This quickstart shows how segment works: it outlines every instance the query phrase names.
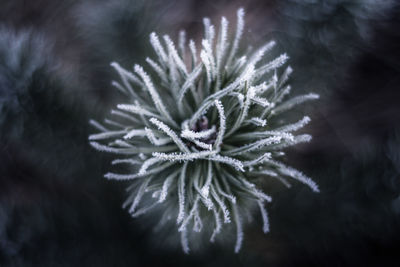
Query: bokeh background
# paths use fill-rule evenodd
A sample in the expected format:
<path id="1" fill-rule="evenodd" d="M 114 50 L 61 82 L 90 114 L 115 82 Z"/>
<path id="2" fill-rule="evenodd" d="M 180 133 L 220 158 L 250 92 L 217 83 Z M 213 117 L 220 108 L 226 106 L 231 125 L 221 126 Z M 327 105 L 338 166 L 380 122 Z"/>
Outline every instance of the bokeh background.
<path id="1" fill-rule="evenodd" d="M 393 0 L 248 0 L 239 1 L 217 0 L 68 0 L 0 0 L 0 266 L 303 266 L 400 266 L 400 228 L 400 2 Z M 86 137 L 94 131 L 87 125 L 90 118 L 102 120 L 120 99 L 110 82 L 117 77 L 109 65 L 112 60 L 127 68 L 144 61 L 146 56 L 153 55 L 148 40 L 149 32 L 167 33 L 176 38 L 179 29 L 186 29 L 190 37 L 198 41 L 202 36 L 202 17 L 209 16 L 216 25 L 223 15 L 234 25 L 236 9 L 243 6 L 246 11 L 246 29 L 244 45 L 258 45 L 274 38 L 278 44 L 277 53 L 288 52 L 294 72 L 291 81 L 295 94 L 312 91 L 321 94 L 321 99 L 297 111 L 308 113 L 313 120 L 306 130 L 314 136 L 311 143 L 288 150 L 288 159 L 291 165 L 303 171 L 320 184 L 321 194 L 314 194 L 304 186 L 294 186 L 289 190 L 273 189 L 273 203 L 268 206 L 272 231 L 266 235 L 262 234 L 259 214 L 254 222 L 246 227 L 243 248 L 239 254 L 233 254 L 233 243 L 212 244 L 202 250 L 186 255 L 178 248 L 167 246 L 163 234 L 155 234 L 146 221 L 131 218 L 120 206 L 125 197 L 125 184 L 101 178 L 110 167 L 110 155 L 98 153 L 89 147 Z"/>

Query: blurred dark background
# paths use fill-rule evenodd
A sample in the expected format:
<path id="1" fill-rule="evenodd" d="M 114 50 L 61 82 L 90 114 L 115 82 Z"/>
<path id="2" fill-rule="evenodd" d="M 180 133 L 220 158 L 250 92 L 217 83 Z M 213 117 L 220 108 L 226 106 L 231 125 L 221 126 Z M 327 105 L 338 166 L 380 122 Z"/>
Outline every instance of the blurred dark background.
<path id="1" fill-rule="evenodd" d="M 55 1 L 45 0 L 0 0 L 0 266 L 303 266 L 399 266 L 400 228 L 400 2 L 392 0 L 249 0 L 239 1 L 217 0 L 148 0 L 114 0 Z M 125 184 L 106 180 L 101 177 L 110 167 L 110 155 L 98 153 L 88 146 L 87 137 L 92 131 L 87 124 L 90 118 L 102 120 L 120 98 L 110 84 L 116 77 L 109 65 L 110 61 L 117 61 L 127 69 L 153 55 L 148 42 L 148 33 L 155 31 L 176 37 L 180 29 L 185 29 L 192 38 L 198 40 L 202 33 L 202 18 L 208 16 L 217 25 L 221 16 L 227 16 L 232 28 L 235 23 L 235 11 L 242 5 L 246 11 L 246 43 L 257 45 L 272 39 L 278 42 L 277 53 L 287 51 L 294 71 L 291 81 L 295 94 L 311 91 L 319 93 L 322 98 L 299 111 L 310 114 L 312 121 L 307 129 L 314 137 L 311 143 L 291 149 L 287 154 L 290 164 L 306 173 L 320 184 L 321 194 L 313 194 L 304 186 L 294 186 L 289 190 L 273 189 L 274 202 L 268 206 L 272 233 L 262 235 L 260 217 L 246 228 L 243 248 L 239 254 L 233 254 L 233 243 L 211 244 L 203 250 L 185 256 L 180 248 L 166 246 L 162 235 L 155 234 L 143 220 L 131 218 L 121 205 L 125 197 Z"/>

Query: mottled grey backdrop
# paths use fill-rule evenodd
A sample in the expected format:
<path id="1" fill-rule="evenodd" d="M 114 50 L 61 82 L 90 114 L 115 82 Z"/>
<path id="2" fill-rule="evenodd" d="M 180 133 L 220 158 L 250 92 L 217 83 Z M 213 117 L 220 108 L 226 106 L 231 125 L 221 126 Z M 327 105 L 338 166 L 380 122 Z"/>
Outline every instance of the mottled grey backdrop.
<path id="1" fill-rule="evenodd" d="M 1 0 L 0 5 L 0 266 L 343 266 L 399 266 L 400 228 L 400 2 L 393 0 L 246 0 L 242 1 L 214 0 L 130 0 L 63 0 Z M 274 202 L 269 206 L 271 233 L 264 235 L 260 228 L 260 218 L 247 228 L 243 247 L 239 255 L 233 254 L 233 243 L 215 245 L 187 256 L 179 249 L 166 247 L 162 234 L 154 234 L 145 221 L 131 218 L 121 207 L 125 194 L 125 185 L 101 178 L 109 168 L 110 156 L 95 151 L 88 146 L 87 137 L 93 131 L 87 126 L 90 118 L 101 119 L 120 99 L 110 83 L 116 76 L 108 64 L 114 60 L 128 68 L 143 61 L 152 52 L 148 44 L 148 33 L 155 31 L 176 37 L 180 29 L 185 29 L 193 39 L 201 38 L 203 16 L 210 17 L 216 24 L 223 15 L 233 22 L 236 10 L 240 5 L 246 9 L 247 32 L 245 42 L 255 45 L 274 39 L 278 44 L 278 52 L 288 52 L 294 72 L 291 82 L 295 93 L 311 91 L 321 94 L 321 99 L 306 108 L 312 119 L 307 131 L 314 135 L 313 141 L 289 151 L 290 164 L 302 170 L 320 184 L 321 194 L 313 194 L 303 186 L 295 186 L 289 190 L 273 192 Z"/>

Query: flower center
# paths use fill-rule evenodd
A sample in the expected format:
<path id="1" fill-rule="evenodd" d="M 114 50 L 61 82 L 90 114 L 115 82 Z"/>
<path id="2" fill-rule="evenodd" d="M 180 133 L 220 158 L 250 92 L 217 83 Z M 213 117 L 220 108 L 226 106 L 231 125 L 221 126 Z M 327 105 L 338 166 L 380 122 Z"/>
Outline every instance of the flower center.
<path id="1" fill-rule="evenodd" d="M 195 132 L 201 132 L 206 131 L 211 129 L 212 125 L 209 124 L 209 121 L 206 116 L 201 116 L 190 130 L 194 131 Z M 199 139 L 199 141 L 200 141 L 206 144 L 210 144 L 212 145 L 215 143 L 217 134 L 215 132 L 208 136 L 209 137 Z M 188 145 L 190 147 L 194 147 L 199 150 L 204 150 L 204 148 L 200 147 L 194 143 L 193 142 L 189 142 Z"/>

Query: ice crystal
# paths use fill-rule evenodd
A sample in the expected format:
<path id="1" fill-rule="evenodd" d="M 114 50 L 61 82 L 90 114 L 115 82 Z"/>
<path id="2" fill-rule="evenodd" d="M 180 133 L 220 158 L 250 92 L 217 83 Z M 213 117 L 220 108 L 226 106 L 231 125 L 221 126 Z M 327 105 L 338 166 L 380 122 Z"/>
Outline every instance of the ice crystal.
<path id="1" fill-rule="evenodd" d="M 199 51 L 193 40 L 189 40 L 187 49 L 186 33 L 180 32 L 178 48 L 167 34 L 161 38 L 155 33 L 150 34 L 150 42 L 155 51 L 156 59 L 146 58 L 152 73 L 146 71 L 140 65 L 135 65 L 132 72 L 125 69 L 115 62 L 110 65 L 120 74 L 121 82 L 113 81 L 113 85 L 126 96 L 126 103 L 117 105 L 117 110 L 112 110 L 113 120 L 106 120 L 104 125 L 94 121 L 89 122 L 100 132 L 89 136 L 90 143 L 95 149 L 123 156 L 111 163 L 132 165 L 132 172 L 127 174 L 107 173 L 105 178 L 119 180 L 136 180 L 130 188 L 130 194 L 124 206 L 130 206 L 129 211 L 133 217 L 143 214 L 162 203 L 169 203 L 176 210 L 163 218 L 176 216 L 177 230 L 181 235 L 181 242 L 184 252 L 189 253 L 189 229 L 198 232 L 202 231 L 204 222 L 213 227 L 210 242 L 222 231 L 224 224 L 233 224 L 236 228 L 236 237 L 235 253 L 240 250 L 243 238 L 243 217 L 241 213 L 249 199 L 258 205 L 263 219 L 263 232 L 268 232 L 270 228 L 265 203 L 273 199 L 259 189 L 259 177 L 273 178 L 290 187 L 287 177 L 305 184 L 314 192 L 319 192 L 317 184 L 304 174 L 280 162 L 278 158 L 285 154 L 281 150 L 299 143 L 310 141 L 311 136 L 306 134 L 297 135 L 293 133 L 307 124 L 311 120 L 307 116 L 295 123 L 287 123 L 280 114 L 308 100 L 317 99 L 318 95 L 312 93 L 287 99 L 291 87 L 286 84 L 292 69 L 288 66 L 278 78 L 278 69 L 286 64 L 288 56 L 283 54 L 268 62 L 262 62 L 265 55 L 276 45 L 272 40 L 255 51 L 240 52 L 239 45 L 244 30 L 244 11 L 240 8 L 237 13 L 237 26 L 231 43 L 228 37 L 228 21 L 222 17 L 217 37 L 210 19 L 204 18 L 205 35 Z M 152 204 L 141 204 L 141 200 L 147 193 L 154 199 Z M 281 123 L 269 124 L 278 116 Z"/>

